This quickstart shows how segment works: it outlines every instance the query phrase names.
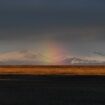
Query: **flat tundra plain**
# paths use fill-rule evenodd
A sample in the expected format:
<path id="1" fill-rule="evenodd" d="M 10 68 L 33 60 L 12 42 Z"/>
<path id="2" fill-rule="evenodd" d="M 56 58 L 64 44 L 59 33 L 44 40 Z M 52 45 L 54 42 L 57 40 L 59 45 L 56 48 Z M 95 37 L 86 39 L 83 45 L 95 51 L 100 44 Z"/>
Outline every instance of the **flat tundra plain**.
<path id="1" fill-rule="evenodd" d="M 17 75 L 15 74 L 24 75 L 105 75 L 105 66 L 0 66 L 0 74 L 2 75 L 13 74 Z"/>

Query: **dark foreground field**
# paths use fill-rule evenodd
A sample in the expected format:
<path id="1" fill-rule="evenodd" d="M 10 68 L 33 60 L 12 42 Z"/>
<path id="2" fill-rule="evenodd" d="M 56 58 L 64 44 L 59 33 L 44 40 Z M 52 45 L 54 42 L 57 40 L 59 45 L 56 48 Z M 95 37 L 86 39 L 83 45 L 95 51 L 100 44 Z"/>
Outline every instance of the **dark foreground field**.
<path id="1" fill-rule="evenodd" d="M 53 75 L 47 76 L 49 75 L 40 76 L 22 75 L 1 75 L 0 78 L 1 78 L 0 83 L 0 105 L 105 105 L 105 77 L 103 76 L 66 76 L 62 75 L 56 76 L 58 75 Z"/>

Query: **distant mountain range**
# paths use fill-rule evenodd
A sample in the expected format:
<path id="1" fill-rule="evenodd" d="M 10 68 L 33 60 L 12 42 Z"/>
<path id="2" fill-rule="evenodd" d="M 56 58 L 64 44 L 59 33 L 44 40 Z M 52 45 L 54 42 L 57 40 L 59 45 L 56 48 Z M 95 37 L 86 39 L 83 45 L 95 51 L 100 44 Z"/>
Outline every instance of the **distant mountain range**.
<path id="1" fill-rule="evenodd" d="M 10 52 L 0 53 L 0 65 L 40 65 L 47 64 L 42 60 L 47 58 L 42 54 L 36 53 L 34 52 L 36 51 L 23 50 L 21 51 L 16 51 Z M 59 65 L 105 65 L 105 61 L 91 60 L 85 58 L 75 57 L 67 57 L 63 58 L 61 62 L 60 61 Z M 57 63 L 55 62 L 55 64 L 59 64 Z"/>
<path id="2" fill-rule="evenodd" d="M 65 58 L 63 62 L 65 65 L 101 65 L 105 64 L 105 62 L 104 61 L 92 60 L 85 59 L 76 57 L 72 57 L 70 58 Z"/>

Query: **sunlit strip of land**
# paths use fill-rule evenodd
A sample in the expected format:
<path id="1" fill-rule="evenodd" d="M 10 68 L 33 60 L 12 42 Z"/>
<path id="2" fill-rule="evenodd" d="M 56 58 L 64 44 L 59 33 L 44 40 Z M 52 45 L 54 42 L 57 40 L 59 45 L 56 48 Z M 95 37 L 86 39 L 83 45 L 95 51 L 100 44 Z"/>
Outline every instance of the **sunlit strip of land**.
<path id="1" fill-rule="evenodd" d="M 0 66 L 0 75 L 11 74 L 16 74 L 27 75 L 25 74 L 32 75 L 105 75 L 105 66 Z"/>

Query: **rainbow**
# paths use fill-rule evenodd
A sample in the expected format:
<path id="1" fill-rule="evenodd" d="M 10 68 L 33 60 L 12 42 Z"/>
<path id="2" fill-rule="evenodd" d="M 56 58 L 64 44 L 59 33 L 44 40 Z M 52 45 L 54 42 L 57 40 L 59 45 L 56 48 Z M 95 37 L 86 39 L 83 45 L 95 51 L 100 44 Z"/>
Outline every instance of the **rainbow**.
<path id="1" fill-rule="evenodd" d="M 57 65 L 62 64 L 62 60 L 64 59 L 65 51 L 62 47 L 63 46 L 58 46 L 58 44 L 50 40 L 51 41 L 45 41 L 41 46 L 42 52 L 41 50 L 42 54 L 42 58 L 41 59 L 44 64 L 51 65 Z"/>

